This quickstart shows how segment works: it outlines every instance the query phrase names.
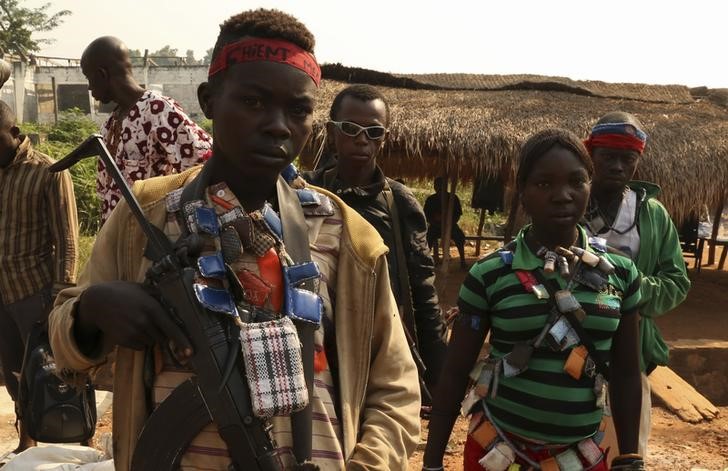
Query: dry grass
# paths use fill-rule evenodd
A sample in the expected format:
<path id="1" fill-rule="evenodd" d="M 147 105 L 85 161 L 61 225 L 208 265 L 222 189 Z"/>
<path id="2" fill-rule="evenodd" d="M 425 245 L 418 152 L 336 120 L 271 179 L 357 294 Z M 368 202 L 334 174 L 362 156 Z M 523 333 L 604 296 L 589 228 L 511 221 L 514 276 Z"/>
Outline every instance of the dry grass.
<path id="1" fill-rule="evenodd" d="M 723 194 L 722 190 L 728 179 L 728 112 L 706 101 L 692 101 L 688 103 L 649 103 L 642 101 L 596 97 L 556 91 L 519 90 L 481 91 L 446 90 L 414 90 L 399 88 L 382 88 L 390 103 L 392 116 L 390 141 L 385 147 L 381 162 L 387 174 L 407 178 L 430 178 L 457 170 L 459 180 L 471 180 L 479 175 L 508 175 L 514 171 L 519 146 L 529 134 L 548 127 L 563 127 L 584 137 L 597 118 L 608 111 L 621 110 L 638 115 L 649 135 L 648 145 L 640 169 L 639 178 L 660 184 L 664 190 L 661 198 L 677 222 L 704 204 L 714 207 Z M 315 118 L 318 131 L 327 119 L 328 107 L 336 93 L 347 84 L 339 82 L 323 81 Z M 321 141 L 320 135 L 304 157 L 304 163 L 311 163 L 311 154 Z"/>
<path id="2" fill-rule="evenodd" d="M 83 270 L 91 254 L 92 248 L 95 240 L 95 236 L 88 236 L 82 235 L 79 237 L 78 252 L 78 273 L 80 274 Z"/>
<path id="3" fill-rule="evenodd" d="M 626 83 L 610 83 L 599 81 L 574 80 L 564 77 L 546 76 L 527 74 L 505 75 L 465 74 L 415 74 L 397 75 L 397 77 L 407 78 L 424 85 L 429 85 L 445 89 L 474 90 L 520 90 L 567 91 L 575 94 L 608 98 L 628 99 L 649 102 L 678 103 L 692 103 L 693 99 L 689 88 L 681 85 L 657 85 Z"/>

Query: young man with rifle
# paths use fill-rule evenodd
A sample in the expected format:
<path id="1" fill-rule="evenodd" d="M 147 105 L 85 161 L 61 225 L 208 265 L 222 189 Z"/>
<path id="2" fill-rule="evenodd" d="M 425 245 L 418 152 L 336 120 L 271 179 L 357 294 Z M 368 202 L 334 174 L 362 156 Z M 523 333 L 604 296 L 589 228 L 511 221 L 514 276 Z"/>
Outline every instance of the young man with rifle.
<path id="1" fill-rule="evenodd" d="M 317 189 L 294 189 L 285 181 L 300 182 L 288 167 L 310 136 L 316 88 L 321 74 L 312 52 L 314 39 L 305 26 L 289 15 L 273 10 L 252 10 L 232 17 L 221 26 L 208 79 L 198 90 L 201 107 L 214 124 L 213 155 L 201 169 L 135 183 L 134 194 L 142 207 L 122 202 L 99 233 L 88 267 L 76 287 L 61 293 L 51 317 L 50 334 L 58 366 L 93 373 L 111 349 L 117 346 L 114 411 L 115 469 L 246 469 L 404 469 L 419 437 L 417 372 L 408 347 L 389 285 L 384 243 L 365 221 L 333 195 Z M 142 210 L 153 226 L 138 225 Z"/>

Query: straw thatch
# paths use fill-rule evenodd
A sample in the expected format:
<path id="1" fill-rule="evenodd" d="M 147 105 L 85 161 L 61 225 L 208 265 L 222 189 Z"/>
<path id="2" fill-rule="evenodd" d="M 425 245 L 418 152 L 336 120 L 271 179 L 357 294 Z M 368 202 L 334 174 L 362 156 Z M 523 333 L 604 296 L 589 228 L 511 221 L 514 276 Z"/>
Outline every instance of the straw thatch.
<path id="1" fill-rule="evenodd" d="M 653 98 L 661 96 L 668 102 L 649 102 L 645 99 L 608 98 L 564 91 L 524 90 L 420 90 L 381 87 L 391 106 L 390 140 L 380 161 L 389 175 L 411 178 L 433 178 L 444 173 L 457 171 L 460 178 L 466 180 L 485 175 L 502 175 L 512 172 L 515 167 L 519 146 L 529 134 L 548 127 L 563 127 L 585 137 L 590 127 L 602 114 L 619 109 L 635 114 L 643 123 L 649 135 L 648 145 L 639 170 L 639 178 L 660 184 L 663 189 L 662 199 L 678 222 L 704 204 L 715 207 L 728 181 L 728 111 L 705 100 L 685 99 L 682 89 L 690 96 L 690 89 L 672 85 L 659 92 L 660 86 L 642 86 L 642 92 Z M 346 83 L 323 80 L 315 118 L 317 131 L 321 130 L 333 98 Z M 313 149 L 317 148 L 322 138 L 319 133 L 304 157 L 304 163 L 310 165 Z M 626 93 L 637 90 L 640 86 L 615 85 L 610 91 L 606 83 L 602 89 L 612 93 L 620 87 Z"/>
<path id="2" fill-rule="evenodd" d="M 407 78 L 422 84 L 436 86 L 443 89 L 472 90 L 525 90 L 529 89 L 547 91 L 563 91 L 582 95 L 609 98 L 628 99 L 649 102 L 676 103 L 690 103 L 694 101 L 689 88 L 681 85 L 657 85 L 574 80 L 563 77 L 543 76 L 526 74 L 514 75 L 449 74 L 413 74 L 409 75 L 398 75 L 398 77 Z"/>

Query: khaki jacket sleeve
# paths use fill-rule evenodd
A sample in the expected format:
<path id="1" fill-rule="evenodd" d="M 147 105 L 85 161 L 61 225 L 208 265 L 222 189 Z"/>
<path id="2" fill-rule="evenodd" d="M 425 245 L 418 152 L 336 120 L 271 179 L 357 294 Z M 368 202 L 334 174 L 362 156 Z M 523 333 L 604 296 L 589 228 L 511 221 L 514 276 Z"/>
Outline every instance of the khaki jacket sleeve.
<path id="1" fill-rule="evenodd" d="M 110 352 L 113 346 L 106 343 L 102 334 L 99 339 L 99 344 L 95 351 L 99 352 L 94 358 L 88 357 L 80 351 L 74 337 L 74 326 L 77 303 L 84 290 L 91 285 L 99 283 L 123 279 L 120 268 L 118 264 L 120 243 L 119 239 L 123 225 L 120 221 L 128 219 L 129 212 L 127 206 L 122 202 L 113 212 L 97 236 L 89 259 L 78 280 L 77 286 L 62 290 L 56 298 L 53 309 L 49 317 L 49 338 L 58 368 L 80 372 L 94 373 L 95 368 L 105 363 L 106 354 Z"/>
<path id="2" fill-rule="evenodd" d="M 419 413 L 420 405 L 419 383 L 416 367 L 405 338 L 402 325 L 391 290 L 385 256 L 380 256 L 376 265 L 375 272 L 373 331 L 370 365 L 358 441 L 347 464 L 347 470 L 406 470 L 409 458 L 419 441 L 420 427 Z"/>

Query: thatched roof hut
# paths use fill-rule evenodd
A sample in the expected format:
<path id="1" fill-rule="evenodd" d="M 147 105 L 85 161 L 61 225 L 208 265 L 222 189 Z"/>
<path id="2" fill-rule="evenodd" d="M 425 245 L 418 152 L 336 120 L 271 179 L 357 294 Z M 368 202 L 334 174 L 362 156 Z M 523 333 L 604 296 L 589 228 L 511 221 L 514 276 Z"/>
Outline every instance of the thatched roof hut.
<path id="1" fill-rule="evenodd" d="M 678 222 L 705 203 L 713 209 L 724 196 L 728 180 L 728 110 L 707 99 L 694 97 L 687 87 L 575 81 L 557 77 L 519 76 L 494 76 L 450 74 L 396 76 L 359 69 L 330 66 L 322 84 L 315 119 L 319 130 L 328 117 L 328 109 L 335 95 L 346 83 L 330 79 L 331 75 L 351 82 L 386 83 L 391 86 L 380 87 L 389 100 L 391 109 L 391 137 L 381 161 L 388 174 L 410 178 L 429 178 L 457 171 L 460 179 L 470 179 L 480 176 L 509 174 L 515 166 L 519 146 L 528 135 L 547 127 L 564 127 L 584 137 L 597 118 L 608 111 L 621 110 L 635 114 L 643 123 L 649 136 L 647 149 L 639 170 L 639 178 L 659 183 L 663 189 L 662 199 Z M 310 151 L 321 143 L 319 134 Z M 311 163 L 310 152 L 304 162 Z"/>

